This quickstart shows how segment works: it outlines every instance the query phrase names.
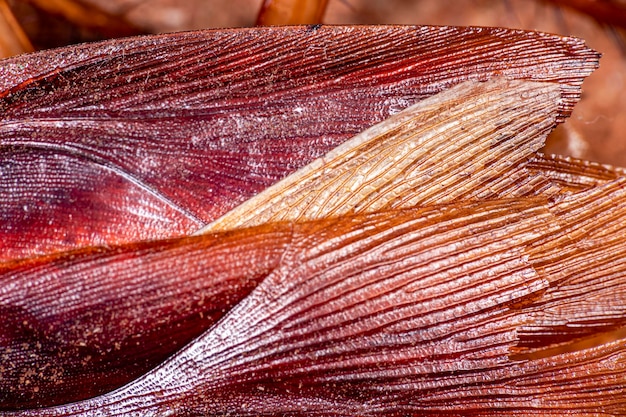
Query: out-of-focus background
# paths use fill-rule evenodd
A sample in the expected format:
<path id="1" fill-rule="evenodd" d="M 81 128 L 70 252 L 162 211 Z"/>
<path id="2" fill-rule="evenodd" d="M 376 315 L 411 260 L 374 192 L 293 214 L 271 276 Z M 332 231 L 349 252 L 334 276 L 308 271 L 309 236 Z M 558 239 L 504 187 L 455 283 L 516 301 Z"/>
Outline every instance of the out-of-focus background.
<path id="1" fill-rule="evenodd" d="M 589 46 L 603 53 L 601 67 L 583 84 L 583 99 L 576 108 L 571 118 L 551 135 L 546 151 L 622 166 L 626 166 L 626 35 L 626 1 L 620 0 L 358 0 L 329 0 L 322 21 L 329 24 L 410 24 L 499 26 L 537 30 L 584 38 Z M 9 7 L 15 17 L 15 26 L 8 22 L 0 33 L 0 46 L 16 25 L 23 29 L 26 47 L 30 43 L 36 50 L 79 42 L 144 33 L 153 33 L 208 28 L 253 26 L 264 0 L 0 0 L 0 9 Z M 316 2 L 311 0 L 274 0 L 295 5 Z"/>

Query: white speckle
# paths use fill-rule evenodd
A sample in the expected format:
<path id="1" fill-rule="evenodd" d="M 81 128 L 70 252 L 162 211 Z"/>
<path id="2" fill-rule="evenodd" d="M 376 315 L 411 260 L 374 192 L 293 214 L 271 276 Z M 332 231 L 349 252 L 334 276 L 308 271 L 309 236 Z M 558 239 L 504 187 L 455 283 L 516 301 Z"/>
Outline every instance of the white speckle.
<path id="1" fill-rule="evenodd" d="M 300 107 L 296 107 L 293 109 L 293 113 L 300 115 L 304 113 L 304 108 Z"/>
<path id="2" fill-rule="evenodd" d="M 387 99 L 383 104 L 383 108 L 387 108 L 388 114 L 383 114 L 383 116 L 388 117 L 399 113 L 404 110 L 412 104 L 409 100 L 404 99 L 400 98 L 395 98 L 393 99 Z"/>

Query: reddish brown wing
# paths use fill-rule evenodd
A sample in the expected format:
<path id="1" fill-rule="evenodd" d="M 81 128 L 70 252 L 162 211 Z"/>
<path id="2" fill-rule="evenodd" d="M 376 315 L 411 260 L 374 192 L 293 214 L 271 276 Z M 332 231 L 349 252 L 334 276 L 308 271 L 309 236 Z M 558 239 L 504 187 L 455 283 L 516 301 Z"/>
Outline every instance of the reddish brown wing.
<path id="1" fill-rule="evenodd" d="M 527 308 L 535 318 L 520 331 L 521 347 L 537 349 L 555 344 L 570 342 L 602 332 L 610 331 L 626 326 L 626 232 L 624 228 L 624 214 L 626 210 L 626 177 L 621 177 L 589 190 L 562 198 L 559 202 L 551 205 L 550 209 L 558 217 L 562 231 L 535 244 L 532 255 L 537 270 L 553 279 L 554 283 L 546 294 Z"/>
<path id="2" fill-rule="evenodd" d="M 144 243 L 109 249 L 90 249 L 25 261 L 0 268 L 0 348 L 1 355 L 0 380 L 0 410 L 42 407 L 72 402 L 102 394 L 125 384 L 156 366 L 209 327 L 258 285 L 278 264 L 291 239 L 291 228 L 287 225 L 273 225 L 248 230 L 167 241 Z"/>
<path id="3" fill-rule="evenodd" d="M 0 67 L 0 175 L 0 259 L 4 260 L 89 245 L 178 236 L 195 230 L 353 135 L 415 101 L 468 79 L 486 79 L 494 75 L 561 82 L 563 97 L 559 118 L 567 116 L 579 96 L 581 80 L 597 66 L 598 55 L 578 40 L 545 34 L 489 28 L 416 27 L 314 27 L 240 29 L 196 32 L 117 40 L 38 53 L 5 60 Z"/>

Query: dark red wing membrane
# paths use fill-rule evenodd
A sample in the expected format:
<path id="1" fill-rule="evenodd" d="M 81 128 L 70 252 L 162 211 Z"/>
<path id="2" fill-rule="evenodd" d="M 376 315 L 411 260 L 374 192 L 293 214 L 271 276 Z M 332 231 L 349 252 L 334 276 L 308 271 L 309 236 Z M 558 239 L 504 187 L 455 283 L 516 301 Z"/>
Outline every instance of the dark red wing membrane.
<path id="1" fill-rule="evenodd" d="M 290 225 L 274 225 L 247 230 L 168 241 L 142 243 L 111 249 L 90 249 L 24 261 L 0 269 L 0 347 L 2 366 L 0 370 L 0 410 L 38 407 L 71 402 L 101 394 L 125 384 L 157 365 L 201 333 L 256 287 L 278 264 L 291 239 Z"/>
<path id="2" fill-rule="evenodd" d="M 181 235 L 188 234 L 200 227 L 203 223 L 160 194 L 135 180 L 127 174 L 101 160 L 61 149 L 31 148 L 27 146 L 0 147 L 0 233 L 2 240 L 0 244 L 0 260 L 9 261 L 12 256 L 19 257 L 33 253 L 45 253 L 51 249 L 80 247 L 88 245 L 106 245 L 112 242 L 150 239 L 156 236 Z"/>
<path id="3" fill-rule="evenodd" d="M 597 66 L 598 54 L 585 47 L 581 40 L 537 33 L 491 28 L 417 27 L 307 27 L 216 30 L 116 40 L 26 55 L 3 61 L 0 67 L 0 119 L 0 261 L 86 246 L 179 236 L 199 228 L 358 132 L 418 100 L 469 79 L 485 80 L 495 75 L 560 83 L 563 97 L 559 119 L 566 117 L 579 97 L 581 80 Z M 94 219 L 87 227 L 81 219 Z"/>

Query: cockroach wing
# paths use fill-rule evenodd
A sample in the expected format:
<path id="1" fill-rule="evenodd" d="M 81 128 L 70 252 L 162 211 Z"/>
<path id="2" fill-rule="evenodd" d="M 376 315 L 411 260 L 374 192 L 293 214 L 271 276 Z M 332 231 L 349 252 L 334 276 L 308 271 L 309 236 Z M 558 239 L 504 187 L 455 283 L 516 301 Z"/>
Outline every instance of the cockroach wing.
<path id="1" fill-rule="evenodd" d="M 423 27 L 408 26 L 342 27 L 311 26 L 303 27 L 214 30 L 114 40 L 4 59 L 0 67 L 0 258 L 4 260 L 85 246 L 176 236 L 194 231 L 373 124 L 419 100 L 467 80 L 486 80 L 495 76 L 558 83 L 561 93 L 558 121 L 567 116 L 580 95 L 580 83 L 597 65 L 598 55 L 579 40 L 540 33 L 493 28 Z M 96 220 L 86 227 L 83 219 Z"/>
<path id="2" fill-rule="evenodd" d="M 533 193 L 522 183 L 529 176 L 524 164 L 545 142 L 545 138 L 554 126 L 561 95 L 557 84 L 510 80 L 497 77 L 487 82 L 468 81 L 422 101 L 363 132 L 265 190 L 202 229 L 201 232 L 224 230 L 276 221 L 298 221 L 357 213 L 474 200 L 519 196 Z"/>
<path id="3" fill-rule="evenodd" d="M 543 273 L 553 277 L 554 283 L 546 293 L 526 308 L 535 318 L 520 330 L 520 347 L 538 350 L 558 344 L 570 343 L 585 337 L 591 337 L 625 327 L 626 323 L 626 234 L 624 228 L 624 214 L 626 210 L 626 175 L 586 191 L 567 196 L 549 206 L 561 225 L 561 230 L 555 235 L 550 235 L 536 243 L 531 256 L 537 269 Z"/>
<path id="4" fill-rule="evenodd" d="M 16 147 L 0 147 L 0 261 L 6 261 L 38 253 L 44 254 L 53 249 L 69 249 L 91 245 L 106 245 L 115 242 L 131 242 L 135 240 L 146 240 L 157 236 L 184 235 L 195 230 L 204 223 L 146 185 L 133 180 L 131 176 L 86 155 L 70 151 Z"/>
<path id="5" fill-rule="evenodd" d="M 162 241 L 140 243 L 119 247 L 81 250 L 22 261 L 0 269 L 0 350 L 1 354 L 0 379 L 0 410 L 32 408 L 68 403 L 100 395 L 124 385 L 158 365 L 213 324 L 249 293 L 276 267 L 291 239 L 291 227 L 287 224 L 275 224 L 247 230 Z"/>
<path id="6" fill-rule="evenodd" d="M 524 165 L 528 182 L 540 176 L 545 182 L 542 187 L 552 186 L 550 187 L 556 187 L 556 193 L 562 197 L 551 196 L 558 200 L 568 195 L 572 195 L 582 191 L 588 190 L 624 176 L 626 176 L 626 170 L 623 168 L 611 166 L 583 160 L 567 156 L 553 155 L 548 155 L 541 153 L 537 153 Z M 550 195 L 548 191 L 541 191 L 541 184 L 538 189 L 539 194 Z"/>

